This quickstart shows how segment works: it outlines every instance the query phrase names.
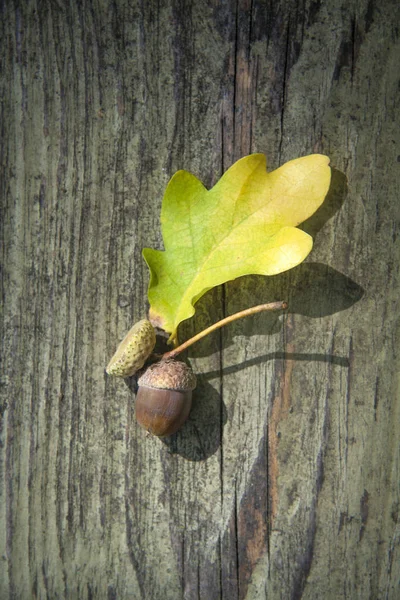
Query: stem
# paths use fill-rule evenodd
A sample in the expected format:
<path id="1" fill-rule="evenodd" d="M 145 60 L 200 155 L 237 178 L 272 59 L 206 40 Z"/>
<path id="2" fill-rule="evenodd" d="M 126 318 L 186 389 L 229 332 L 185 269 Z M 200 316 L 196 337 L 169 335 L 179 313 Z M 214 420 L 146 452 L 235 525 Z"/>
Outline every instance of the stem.
<path id="1" fill-rule="evenodd" d="M 259 305 L 240 311 L 217 322 L 202 331 L 177 347 L 173 350 L 165 353 L 162 357 L 163 359 L 174 358 L 180 353 L 185 350 L 193 344 L 212 332 L 238 319 L 264 311 L 283 310 L 287 308 L 287 302 L 278 301 L 266 304 Z"/>

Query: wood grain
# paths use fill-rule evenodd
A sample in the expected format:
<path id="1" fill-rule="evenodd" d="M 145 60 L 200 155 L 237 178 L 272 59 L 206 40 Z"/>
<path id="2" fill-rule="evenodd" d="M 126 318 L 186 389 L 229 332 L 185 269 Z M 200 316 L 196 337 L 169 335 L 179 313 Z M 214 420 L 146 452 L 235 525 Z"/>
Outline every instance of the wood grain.
<path id="1" fill-rule="evenodd" d="M 399 314 L 399 76 L 399 4 L 393 0 L 212 1 L 0 0 L 0 159 L 2 266 L 2 351 L 1 402 L 0 598 L 189 600 L 322 599 L 397 599 L 400 593 Z M 331 189 L 323 208 L 303 226 L 316 240 L 311 256 L 302 266 L 273 278 L 249 277 L 233 281 L 201 298 L 194 320 L 180 327 L 180 339 L 243 307 L 274 300 L 288 300 L 287 315 L 259 315 L 233 324 L 199 343 L 187 354 L 200 379 L 191 417 L 182 431 L 169 440 L 147 439 L 135 422 L 133 387 L 105 376 L 104 369 L 120 338 L 146 311 L 147 270 L 140 254 L 143 247 L 162 248 L 159 218 L 162 195 L 170 176 L 181 167 L 191 171 L 210 187 L 237 158 L 254 151 L 266 153 L 270 170 L 290 159 L 317 151 L 329 155 L 334 169 Z"/>

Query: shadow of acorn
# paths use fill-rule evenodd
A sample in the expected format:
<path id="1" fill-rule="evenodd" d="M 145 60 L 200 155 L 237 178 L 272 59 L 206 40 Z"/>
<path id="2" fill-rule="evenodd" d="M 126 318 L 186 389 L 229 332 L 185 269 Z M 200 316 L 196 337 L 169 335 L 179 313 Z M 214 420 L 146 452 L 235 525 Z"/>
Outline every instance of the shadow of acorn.
<path id="1" fill-rule="evenodd" d="M 178 454 L 188 460 L 195 461 L 205 460 L 217 451 L 221 443 L 222 434 L 223 428 L 227 420 L 227 413 L 226 408 L 219 394 L 211 385 L 203 375 L 199 375 L 197 386 L 193 393 L 193 399 L 192 408 L 188 419 L 181 429 L 173 435 L 165 438 L 160 438 L 163 443 L 167 446 L 171 454 Z"/>

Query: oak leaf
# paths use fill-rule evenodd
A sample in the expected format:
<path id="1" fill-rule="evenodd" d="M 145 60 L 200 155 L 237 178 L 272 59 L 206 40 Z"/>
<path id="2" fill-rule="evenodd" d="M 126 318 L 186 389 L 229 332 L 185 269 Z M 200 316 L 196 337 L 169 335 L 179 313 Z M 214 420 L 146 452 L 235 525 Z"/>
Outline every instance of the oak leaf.
<path id="1" fill-rule="evenodd" d="M 291 269 L 303 261 L 312 249 L 313 241 L 309 235 L 296 227 L 317 210 L 324 200 L 330 184 L 329 157 L 315 154 L 293 160 L 267 174 L 265 155 L 253 154 L 241 159 L 228 169 L 215 186 L 209 192 L 196 177 L 187 171 L 178 171 L 169 182 L 162 202 L 161 221 L 165 251 L 144 248 L 143 255 L 151 271 L 148 293 L 151 321 L 171 334 L 170 341 L 176 342 L 178 324 L 194 315 L 194 304 L 211 288 L 244 275 L 253 274 L 272 275 Z"/>

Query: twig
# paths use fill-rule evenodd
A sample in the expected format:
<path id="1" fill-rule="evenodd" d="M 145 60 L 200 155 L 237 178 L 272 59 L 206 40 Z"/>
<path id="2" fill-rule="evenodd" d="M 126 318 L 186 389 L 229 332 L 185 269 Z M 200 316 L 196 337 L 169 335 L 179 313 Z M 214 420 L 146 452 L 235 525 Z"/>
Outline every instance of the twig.
<path id="1" fill-rule="evenodd" d="M 210 333 L 234 321 L 263 311 L 282 310 L 287 309 L 287 302 L 278 301 L 266 304 L 259 305 L 243 310 L 225 318 L 215 323 L 194 336 L 171 351 L 165 353 L 162 357 L 163 359 L 174 358 L 180 353 Z"/>

